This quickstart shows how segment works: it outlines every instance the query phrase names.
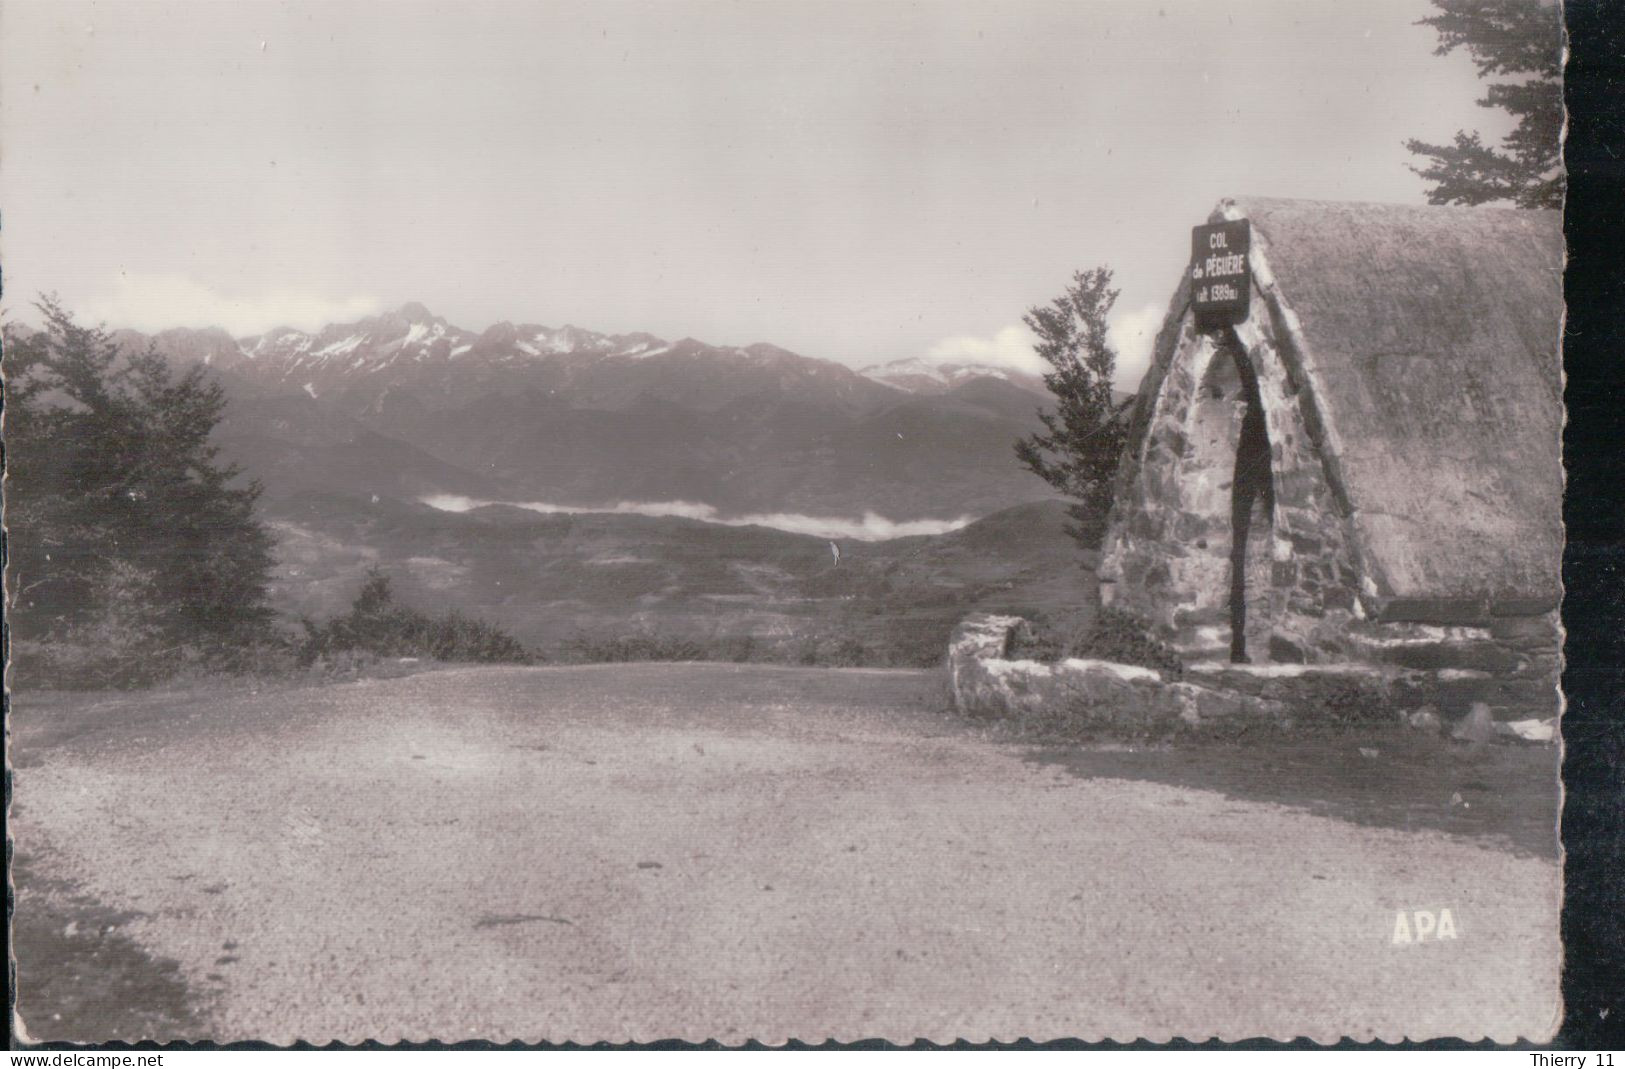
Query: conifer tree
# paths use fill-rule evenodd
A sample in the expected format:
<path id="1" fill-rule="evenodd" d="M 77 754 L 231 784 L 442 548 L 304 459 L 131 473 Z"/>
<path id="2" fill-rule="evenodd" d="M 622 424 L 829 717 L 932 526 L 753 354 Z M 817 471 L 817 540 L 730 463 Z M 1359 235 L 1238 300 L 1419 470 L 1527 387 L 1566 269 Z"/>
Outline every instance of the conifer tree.
<path id="1" fill-rule="evenodd" d="M 214 647 L 249 644 L 265 637 L 272 617 L 266 603 L 273 540 L 254 514 L 260 488 L 222 460 L 210 438 L 225 409 L 224 391 L 197 365 L 177 375 L 153 348 L 128 358 L 107 330 L 80 326 L 54 297 L 39 302 L 46 329 L 32 336 L 8 338 L 6 356 L 7 519 L 10 547 L 7 595 L 18 637 L 65 638 L 112 613 L 118 627 L 156 642 Z"/>
<path id="2" fill-rule="evenodd" d="M 1472 205 L 1505 200 L 1523 208 L 1561 208 L 1565 185 L 1560 151 L 1564 109 L 1561 78 L 1563 27 L 1559 6 L 1539 0 L 1431 0 L 1439 13 L 1418 21 L 1435 29 L 1439 42 L 1434 54 L 1444 55 L 1465 47 L 1481 77 L 1506 76 L 1510 79 L 1490 84 L 1479 106 L 1504 110 L 1516 118 L 1516 126 L 1499 147 L 1485 144 L 1478 132 L 1458 131 L 1452 144 L 1440 145 L 1413 139 L 1406 142 L 1407 150 L 1430 161 L 1411 169 L 1433 184 L 1428 193 L 1429 203 Z"/>

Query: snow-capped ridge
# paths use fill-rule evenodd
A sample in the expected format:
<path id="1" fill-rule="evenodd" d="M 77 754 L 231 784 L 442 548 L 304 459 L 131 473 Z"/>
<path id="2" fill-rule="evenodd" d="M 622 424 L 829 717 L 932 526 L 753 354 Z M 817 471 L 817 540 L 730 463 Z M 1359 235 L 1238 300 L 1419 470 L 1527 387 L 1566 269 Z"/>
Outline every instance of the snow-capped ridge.
<path id="1" fill-rule="evenodd" d="M 1033 392 L 1043 393 L 1045 389 L 1042 378 L 1037 375 L 1000 366 L 974 363 L 935 363 L 919 357 L 908 357 L 883 364 L 872 365 L 859 369 L 858 373 L 871 380 L 912 393 L 942 393 L 978 379 L 987 378 L 1000 380 Z"/>
<path id="2" fill-rule="evenodd" d="M 238 352 L 251 359 L 282 358 L 293 364 L 308 356 L 306 363 L 324 364 L 340 359 L 351 370 L 383 370 L 402 357 L 416 361 L 477 358 L 507 363 L 522 363 L 562 358 L 574 361 L 612 359 L 644 360 L 659 357 L 725 356 L 756 364 L 829 363 L 850 372 L 845 366 L 804 357 L 771 343 L 759 342 L 744 346 L 717 346 L 689 335 L 673 342 L 645 332 L 604 334 L 569 323 L 556 327 L 535 323 L 498 322 L 477 333 L 453 326 L 418 302 L 408 302 L 395 310 L 351 323 L 330 325 L 313 334 L 285 327 L 238 341 Z"/>
<path id="3" fill-rule="evenodd" d="M 187 359 L 232 369 L 295 391 L 311 381 L 325 401 L 346 395 L 341 379 L 392 381 L 399 375 L 433 375 L 451 363 L 477 373 L 536 368 L 549 390 L 571 386 L 578 378 L 604 384 L 636 381 L 617 377 L 636 374 L 617 365 L 649 361 L 699 363 L 718 397 L 733 397 L 736 387 L 728 377 L 736 373 L 754 375 L 752 391 L 777 378 L 775 389 L 794 389 L 796 382 L 818 382 L 822 391 L 834 390 L 854 405 L 875 397 L 875 387 L 846 364 L 801 355 L 767 342 L 719 346 L 688 335 L 673 342 L 646 332 L 602 333 L 567 322 L 560 326 L 503 320 L 477 332 L 456 326 L 418 302 L 407 302 L 392 310 L 311 331 L 285 327 L 238 339 L 219 331 L 217 337 L 173 340 L 166 348 Z M 608 392 L 594 395 L 625 403 L 622 386 L 593 385 Z"/>
<path id="4" fill-rule="evenodd" d="M 312 355 L 319 356 L 335 356 L 347 354 L 366 342 L 369 336 L 364 333 L 351 335 L 338 341 L 333 342 L 315 351 Z"/>

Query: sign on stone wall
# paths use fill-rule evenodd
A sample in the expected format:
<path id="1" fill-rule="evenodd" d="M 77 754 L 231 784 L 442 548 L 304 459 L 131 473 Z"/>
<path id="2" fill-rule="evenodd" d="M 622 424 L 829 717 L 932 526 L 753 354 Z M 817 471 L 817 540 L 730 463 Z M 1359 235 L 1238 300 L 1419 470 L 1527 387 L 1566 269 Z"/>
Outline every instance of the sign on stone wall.
<path id="1" fill-rule="evenodd" d="M 1236 324 L 1247 318 L 1250 301 L 1250 275 L 1248 264 L 1250 241 L 1250 224 L 1248 219 L 1196 226 L 1192 232 L 1191 299 L 1200 326 L 1206 327 Z"/>

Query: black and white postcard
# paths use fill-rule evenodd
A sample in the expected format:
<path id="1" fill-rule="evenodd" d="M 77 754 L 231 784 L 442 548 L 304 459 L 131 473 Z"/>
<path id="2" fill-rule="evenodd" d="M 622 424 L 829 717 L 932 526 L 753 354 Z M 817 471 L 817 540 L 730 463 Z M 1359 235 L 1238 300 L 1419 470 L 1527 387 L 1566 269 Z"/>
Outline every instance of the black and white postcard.
<path id="1" fill-rule="evenodd" d="M 1548 0 L 1091 0 L 95 3 L 6 0 L 0 18 L 8 749 L 17 1040 L 408 1043 L 1317 1040 L 1548 1042 L 1563 1022 L 1560 845 L 1563 14 Z"/>

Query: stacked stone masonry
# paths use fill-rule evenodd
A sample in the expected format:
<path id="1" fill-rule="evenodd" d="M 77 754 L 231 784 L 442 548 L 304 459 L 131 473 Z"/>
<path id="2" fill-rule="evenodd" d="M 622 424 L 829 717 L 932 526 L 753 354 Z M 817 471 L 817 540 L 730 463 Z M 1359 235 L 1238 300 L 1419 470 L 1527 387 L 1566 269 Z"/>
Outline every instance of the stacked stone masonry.
<path id="1" fill-rule="evenodd" d="M 1171 680 L 1149 668 L 1104 661 L 1074 658 L 1052 665 L 1029 660 L 1011 660 L 1007 655 L 1014 638 L 1027 623 L 1016 616 L 974 615 L 961 623 L 951 639 L 948 661 L 955 707 L 971 716 L 1015 719 L 1062 716 L 1079 725 L 1144 728 L 1181 724 L 1191 727 L 1243 718 L 1280 723 L 1286 717 L 1285 705 L 1270 698 L 1207 685 Z"/>
<path id="2" fill-rule="evenodd" d="M 1362 547 L 1339 457 L 1353 446 L 1337 440 L 1323 400 L 1326 390 L 1310 373 L 1299 326 L 1263 258 L 1269 245 L 1255 234 L 1253 300 L 1247 320 L 1230 330 L 1200 329 L 1188 309 L 1188 285 L 1179 289 L 1137 404 L 1132 449 L 1120 469 L 1100 569 L 1102 601 L 1140 616 L 1191 662 L 1227 659 L 1232 650 L 1232 559 L 1245 569 L 1245 654 L 1255 664 L 1367 664 L 1382 674 L 1415 672 L 1442 711 L 1463 712 L 1475 701 L 1487 702 L 1499 719 L 1554 715 L 1557 704 L 1559 630 L 1556 597 L 1396 597 L 1369 545 Z M 1249 403 L 1261 407 L 1268 443 L 1272 511 L 1254 514 L 1242 552 L 1233 558 L 1236 525 L 1232 513 L 1238 439 Z"/>
<path id="3" fill-rule="evenodd" d="M 1191 664 L 1177 681 L 1149 668 L 1074 657 L 1052 664 L 1008 657 L 1013 643 L 1027 624 L 1019 617 L 979 614 L 962 621 L 951 639 L 948 660 L 954 706 L 976 717 L 1065 719 L 1077 725 L 1108 728 L 1201 727 L 1242 721 L 1273 726 L 1292 726 L 1295 717 L 1314 717 L 1321 685 L 1329 679 L 1355 679 L 1375 689 L 1398 721 L 1408 722 L 1408 714 L 1429 708 L 1454 720 L 1466 715 L 1472 704 L 1507 681 L 1461 669 L 1428 669 L 1366 662 L 1242 665 L 1213 660 Z M 1556 694 L 1524 693 L 1521 709 L 1538 709 Z"/>

